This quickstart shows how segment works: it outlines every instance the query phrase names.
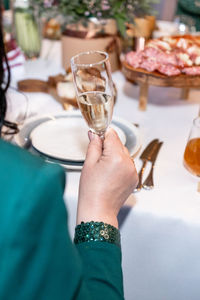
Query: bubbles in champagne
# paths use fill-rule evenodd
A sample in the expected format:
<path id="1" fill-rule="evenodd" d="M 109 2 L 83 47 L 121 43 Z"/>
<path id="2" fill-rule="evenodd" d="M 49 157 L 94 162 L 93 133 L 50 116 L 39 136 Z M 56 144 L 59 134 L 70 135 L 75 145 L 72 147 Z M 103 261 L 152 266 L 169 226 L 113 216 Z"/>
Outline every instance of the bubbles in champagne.
<path id="1" fill-rule="evenodd" d="M 113 97 L 107 94 L 100 92 L 87 92 L 82 94 L 78 97 L 78 101 L 80 109 L 89 127 L 99 134 L 103 134 L 106 130 L 111 121 L 113 110 Z"/>

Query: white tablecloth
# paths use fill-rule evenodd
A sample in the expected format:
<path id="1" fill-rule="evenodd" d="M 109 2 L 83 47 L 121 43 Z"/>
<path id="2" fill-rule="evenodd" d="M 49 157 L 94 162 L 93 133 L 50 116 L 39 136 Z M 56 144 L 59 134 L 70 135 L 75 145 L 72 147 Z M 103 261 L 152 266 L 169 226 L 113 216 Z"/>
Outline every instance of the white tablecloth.
<path id="1" fill-rule="evenodd" d="M 122 208 L 119 218 L 122 238 L 123 264 L 125 300 L 200 300 L 199 284 L 200 280 L 200 195 L 197 191 L 197 179 L 187 172 L 182 164 L 183 154 L 193 119 L 197 116 L 200 102 L 200 91 L 192 90 L 188 101 L 180 100 L 180 89 L 151 87 L 149 93 L 149 97 L 147 111 L 143 112 L 138 110 L 138 87 L 128 83 L 120 72 L 113 73 L 113 79 L 117 86 L 118 92 L 118 99 L 114 110 L 114 114 L 132 122 L 139 123 L 143 149 L 153 138 L 158 138 L 164 142 L 157 160 L 154 174 L 155 188 L 151 191 L 142 191 L 131 196 L 128 200 L 127 205 Z M 61 70 L 59 65 L 48 61 L 40 60 L 34 62 L 30 62 L 24 67 L 19 67 L 12 70 L 13 80 L 12 85 L 16 85 L 16 80 L 27 78 L 37 78 L 46 79 L 48 75 L 58 74 Z M 67 172 L 67 184 L 65 194 L 65 198 L 69 213 L 69 226 L 72 236 L 74 229 L 80 172 Z M 29 94 L 29 115 L 60 112 L 63 108 L 51 96 L 40 93 L 36 94 Z M 141 162 L 138 155 L 135 161 L 139 170 Z"/>

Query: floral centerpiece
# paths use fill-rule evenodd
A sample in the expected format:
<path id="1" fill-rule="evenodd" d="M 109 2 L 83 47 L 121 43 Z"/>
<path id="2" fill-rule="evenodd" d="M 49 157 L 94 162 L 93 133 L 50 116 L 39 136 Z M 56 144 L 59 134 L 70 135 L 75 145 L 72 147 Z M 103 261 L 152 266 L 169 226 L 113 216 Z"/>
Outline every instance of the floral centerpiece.
<path id="1" fill-rule="evenodd" d="M 160 0 L 94 0 L 53 0 L 30 0 L 31 5 L 38 8 L 40 11 L 56 9 L 63 15 L 65 24 L 69 24 L 82 23 L 86 27 L 89 22 L 94 18 L 98 20 L 103 19 L 113 19 L 116 21 L 119 32 L 123 37 L 126 33 L 126 24 L 134 24 L 135 18 L 142 17 L 149 15 L 154 14 L 154 11 L 152 7 L 152 4 L 156 3 Z"/>
<path id="2" fill-rule="evenodd" d="M 46 11 L 56 9 L 59 14 L 62 15 L 62 30 L 63 52 L 63 63 L 65 67 L 69 66 L 70 57 L 81 51 L 94 50 L 104 50 L 109 52 L 111 61 L 112 68 L 113 70 L 118 68 L 120 47 L 119 46 L 119 37 L 125 37 L 127 30 L 127 24 L 131 24 L 134 26 L 136 18 L 144 17 L 146 15 L 150 15 L 153 13 L 152 4 L 159 1 L 155 0 L 77 0 L 62 0 L 58 1 L 54 0 L 30 0 L 33 6 L 37 6 L 40 11 Z"/>
<path id="3" fill-rule="evenodd" d="M 116 21 L 119 32 L 123 37 L 126 33 L 126 24 L 134 24 L 134 19 L 137 17 L 142 17 L 153 13 L 152 6 L 153 3 L 157 2 L 157 0 L 96 0 L 98 1 L 90 0 L 81 0 L 83 1 L 75 0 L 61 0 L 59 6 L 60 10 L 68 17 L 66 19 L 67 23 L 72 23 L 81 22 L 86 25 L 91 18 L 102 19 L 113 19 Z"/>

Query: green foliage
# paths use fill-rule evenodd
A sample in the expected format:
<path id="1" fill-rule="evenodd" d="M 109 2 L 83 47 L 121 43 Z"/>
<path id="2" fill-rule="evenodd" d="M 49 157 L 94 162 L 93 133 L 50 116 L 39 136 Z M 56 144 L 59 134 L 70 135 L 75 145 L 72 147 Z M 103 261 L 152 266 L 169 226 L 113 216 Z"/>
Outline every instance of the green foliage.
<path id="1" fill-rule="evenodd" d="M 137 17 L 142 17 L 146 15 L 156 14 L 155 13 L 152 8 L 152 4 L 157 3 L 158 3 L 158 0 L 117 0 L 119 1 L 113 0 L 108 0 L 110 8 L 109 15 L 110 13 L 110 17 L 114 18 L 117 22 L 118 28 L 122 36 L 124 36 L 126 31 L 126 28 L 125 23 L 128 23 L 133 24 L 134 22 L 134 18 Z"/>
<path id="2" fill-rule="evenodd" d="M 64 16 L 67 23 L 75 23 L 79 21 L 84 23 L 92 17 L 99 18 L 107 19 L 112 18 L 116 20 L 120 32 L 124 37 L 126 30 L 126 23 L 134 23 L 134 17 L 141 17 L 147 15 L 155 14 L 152 8 L 152 4 L 160 2 L 157 0 L 95 0 L 59 0 L 56 5 L 57 5 L 58 9 Z M 44 0 L 30 0 L 33 6 L 36 6 L 40 8 L 44 8 Z"/>

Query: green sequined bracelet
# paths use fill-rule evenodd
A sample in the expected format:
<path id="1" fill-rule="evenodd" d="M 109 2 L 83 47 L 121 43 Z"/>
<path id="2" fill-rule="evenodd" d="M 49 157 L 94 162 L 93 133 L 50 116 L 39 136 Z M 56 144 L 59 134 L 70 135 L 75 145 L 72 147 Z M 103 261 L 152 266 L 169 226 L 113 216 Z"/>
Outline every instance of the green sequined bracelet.
<path id="1" fill-rule="evenodd" d="M 114 244 L 120 247 L 120 233 L 118 229 L 111 225 L 101 222 L 96 222 L 93 221 L 89 222 L 85 222 L 87 223 L 82 222 L 78 225 L 76 226 L 75 231 L 74 243 L 77 244 L 85 242 L 97 241 L 100 242 L 106 242 Z"/>

